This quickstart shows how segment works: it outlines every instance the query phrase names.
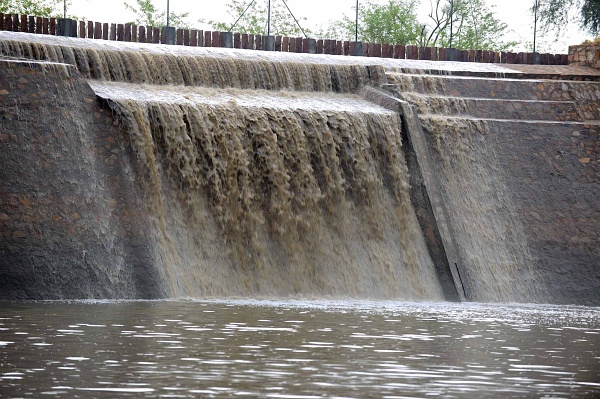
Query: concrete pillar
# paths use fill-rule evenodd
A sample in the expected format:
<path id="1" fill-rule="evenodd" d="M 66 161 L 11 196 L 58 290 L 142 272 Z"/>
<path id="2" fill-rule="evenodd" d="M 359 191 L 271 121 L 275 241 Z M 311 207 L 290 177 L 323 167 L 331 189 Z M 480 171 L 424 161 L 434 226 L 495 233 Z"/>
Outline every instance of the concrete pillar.
<path id="1" fill-rule="evenodd" d="M 165 44 L 171 45 L 175 45 L 176 37 L 176 28 L 174 27 L 165 27 L 166 36 L 165 39 Z"/>
<path id="2" fill-rule="evenodd" d="M 71 19 L 67 18 L 58 18 L 57 23 L 57 35 L 59 36 L 76 37 L 76 34 L 74 36 L 73 33 L 72 23 L 76 22 Z M 76 33 L 76 29 L 75 32 Z"/>
<path id="3" fill-rule="evenodd" d="M 307 42 L 307 53 L 312 54 L 316 54 L 317 52 L 317 44 L 316 39 L 309 38 Z"/>
<path id="4" fill-rule="evenodd" d="M 454 48 L 447 48 L 446 50 L 445 48 L 446 56 L 446 60 L 449 61 L 457 61 L 457 50 Z"/>
<path id="5" fill-rule="evenodd" d="M 354 50 L 352 55 L 355 56 L 363 56 L 363 47 L 362 42 L 354 42 Z"/>
<path id="6" fill-rule="evenodd" d="M 275 51 L 275 36 L 271 35 L 267 36 L 266 35 L 262 37 L 262 41 L 263 41 L 262 47 L 264 51 Z"/>
<path id="7" fill-rule="evenodd" d="M 231 32 L 221 32 L 221 47 L 229 48 L 233 48 L 233 33 Z"/>

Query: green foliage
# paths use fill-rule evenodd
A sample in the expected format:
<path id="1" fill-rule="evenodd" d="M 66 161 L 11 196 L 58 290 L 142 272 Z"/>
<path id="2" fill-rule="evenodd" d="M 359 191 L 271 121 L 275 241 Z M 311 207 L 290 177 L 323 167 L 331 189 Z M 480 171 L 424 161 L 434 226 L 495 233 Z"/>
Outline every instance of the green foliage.
<path id="1" fill-rule="evenodd" d="M 600 0 L 586 0 L 583 4 L 581 10 L 581 25 L 584 29 L 593 34 L 597 36 L 600 35 Z"/>
<path id="2" fill-rule="evenodd" d="M 365 42 L 403 44 L 418 44 L 421 27 L 417 20 L 416 10 L 418 5 L 418 0 L 389 0 L 388 3 L 382 5 L 370 2 L 359 4 L 358 40 Z M 343 20 L 332 23 L 324 33 L 327 37 L 354 41 L 356 33 L 355 18 L 344 16 Z"/>
<path id="3" fill-rule="evenodd" d="M 134 0 L 135 4 L 133 5 L 127 2 L 124 2 L 125 8 L 135 13 L 137 17 L 134 24 L 140 25 L 144 25 L 158 27 L 166 26 L 166 11 L 159 10 L 153 3 L 152 0 Z M 190 29 L 189 25 L 183 20 L 190 14 L 187 12 L 177 14 L 173 12 L 170 12 L 169 21 L 169 25 L 178 28 Z"/>
<path id="4" fill-rule="evenodd" d="M 229 21 L 200 21 L 210 24 L 215 30 L 224 31 L 232 30 L 238 32 L 266 35 L 268 30 L 268 0 L 232 0 L 226 4 L 228 8 L 227 12 L 230 17 Z M 306 29 L 302 30 L 294 20 L 290 11 L 281 0 L 271 0 L 271 27 L 270 31 L 271 35 L 298 36 L 311 35 L 310 31 Z M 298 23 L 302 24 L 307 18 L 300 18 Z"/>
<path id="5" fill-rule="evenodd" d="M 0 13 L 23 14 L 44 17 L 63 17 L 63 0 L 0 0 Z"/>
<path id="6" fill-rule="evenodd" d="M 555 30 L 559 32 L 571 21 L 577 21 L 581 28 L 594 35 L 600 35 L 600 0 L 539 0 L 537 14 L 542 30 L 546 31 L 551 30 Z M 531 11 L 535 14 L 535 1 Z"/>
<path id="7" fill-rule="evenodd" d="M 487 7 L 484 0 L 455 0 L 452 9 L 452 47 L 460 49 L 480 49 L 496 51 L 506 51 L 517 45 L 516 41 L 507 41 L 503 39 L 509 31 L 507 24 L 495 17 L 493 9 Z M 421 39 L 422 45 L 431 46 L 450 47 L 450 18 L 451 6 L 449 0 L 437 0 L 434 8 L 429 15 L 431 25 L 423 28 Z"/>

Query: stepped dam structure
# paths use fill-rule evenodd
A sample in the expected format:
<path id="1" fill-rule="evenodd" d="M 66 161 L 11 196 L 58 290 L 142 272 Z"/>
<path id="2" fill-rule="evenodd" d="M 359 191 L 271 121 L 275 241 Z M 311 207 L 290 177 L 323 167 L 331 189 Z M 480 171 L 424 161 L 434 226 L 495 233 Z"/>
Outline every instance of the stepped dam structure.
<path id="1" fill-rule="evenodd" d="M 326 297 L 440 301 L 527 302 L 600 305 L 600 74 L 583 67 L 512 68 L 508 65 L 416 61 L 110 42 L 0 31 L 0 299 L 247 297 L 253 298 Z"/>

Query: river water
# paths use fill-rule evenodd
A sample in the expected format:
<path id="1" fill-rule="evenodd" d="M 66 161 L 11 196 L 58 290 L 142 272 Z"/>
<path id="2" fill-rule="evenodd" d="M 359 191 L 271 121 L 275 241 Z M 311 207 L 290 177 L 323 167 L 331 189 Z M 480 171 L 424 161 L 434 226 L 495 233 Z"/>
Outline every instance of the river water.
<path id="1" fill-rule="evenodd" d="M 218 398 L 241 397 L 285 398 L 482 398 L 486 397 L 561 398 L 600 397 L 600 308 L 546 305 L 371 302 L 359 301 L 173 301 L 0 302 L 0 398 L 48 397 L 75 398 L 146 397 L 151 398 Z"/>

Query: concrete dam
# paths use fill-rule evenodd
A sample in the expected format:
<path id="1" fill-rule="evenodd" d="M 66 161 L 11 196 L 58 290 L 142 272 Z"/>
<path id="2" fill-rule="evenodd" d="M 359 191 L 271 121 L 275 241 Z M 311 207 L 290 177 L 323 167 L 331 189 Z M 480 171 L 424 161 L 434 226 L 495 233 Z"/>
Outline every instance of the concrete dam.
<path id="1" fill-rule="evenodd" d="M 122 43 L 0 31 L 0 299 L 282 297 L 322 298 L 327 297 L 440 301 L 525 302 L 600 305 L 600 72 L 580 67 L 514 68 L 510 65 L 453 63 Z"/>

